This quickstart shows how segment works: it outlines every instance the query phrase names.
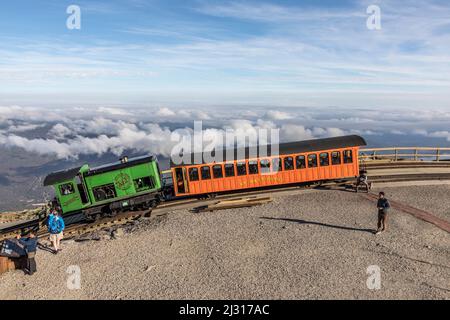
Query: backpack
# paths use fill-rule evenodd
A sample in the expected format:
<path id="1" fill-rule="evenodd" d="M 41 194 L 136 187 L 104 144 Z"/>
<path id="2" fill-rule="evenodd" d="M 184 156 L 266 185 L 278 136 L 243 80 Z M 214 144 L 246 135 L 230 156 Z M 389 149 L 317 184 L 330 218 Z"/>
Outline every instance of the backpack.
<path id="1" fill-rule="evenodd" d="M 56 226 L 57 233 L 58 233 L 62 232 L 65 228 L 65 224 L 63 218 L 59 216 L 57 217 L 56 218 L 56 222 L 57 228 Z"/>
<path id="2" fill-rule="evenodd" d="M 48 229 L 49 233 L 54 234 L 59 233 L 58 230 L 58 225 L 57 221 L 58 219 L 54 215 L 50 215 L 48 219 Z"/>

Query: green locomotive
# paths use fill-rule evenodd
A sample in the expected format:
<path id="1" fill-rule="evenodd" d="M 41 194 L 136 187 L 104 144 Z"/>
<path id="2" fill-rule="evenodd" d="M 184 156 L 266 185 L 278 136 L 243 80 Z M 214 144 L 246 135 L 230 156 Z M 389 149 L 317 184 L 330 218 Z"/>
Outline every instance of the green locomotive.
<path id="1" fill-rule="evenodd" d="M 149 209 L 155 207 L 161 200 L 161 188 L 160 172 L 157 160 L 154 156 L 144 156 L 131 159 L 124 157 L 118 162 L 93 168 L 89 168 L 88 164 L 75 168 L 49 174 L 44 181 L 44 186 L 53 186 L 55 191 L 57 204 L 61 209 L 64 215 L 71 213 L 82 212 L 86 218 L 96 218 L 106 215 L 112 216 L 118 212 L 137 209 Z"/>

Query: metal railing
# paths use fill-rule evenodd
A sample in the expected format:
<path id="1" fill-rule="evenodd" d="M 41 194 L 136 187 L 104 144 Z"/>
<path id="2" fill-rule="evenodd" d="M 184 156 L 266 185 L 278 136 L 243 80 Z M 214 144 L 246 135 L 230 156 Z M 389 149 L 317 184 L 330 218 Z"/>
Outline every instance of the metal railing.
<path id="1" fill-rule="evenodd" d="M 450 161 L 450 148 L 432 147 L 392 147 L 390 148 L 367 148 L 359 150 L 359 158 L 362 160 L 379 160 L 402 161 L 406 160 L 419 161 Z"/>

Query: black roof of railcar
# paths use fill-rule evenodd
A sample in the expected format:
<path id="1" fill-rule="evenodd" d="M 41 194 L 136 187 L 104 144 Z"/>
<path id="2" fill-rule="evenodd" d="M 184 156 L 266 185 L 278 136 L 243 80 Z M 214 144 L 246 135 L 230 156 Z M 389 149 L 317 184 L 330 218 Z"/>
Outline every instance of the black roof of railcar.
<path id="1" fill-rule="evenodd" d="M 45 177 L 44 182 L 43 181 L 44 186 L 48 186 L 53 185 L 60 182 L 72 179 L 73 178 L 78 174 L 80 169 L 81 169 L 81 165 L 80 167 L 74 168 L 69 169 L 52 173 L 51 173 Z"/>
<path id="2" fill-rule="evenodd" d="M 119 161 L 117 162 L 107 164 L 97 167 L 89 169 L 90 170 L 83 175 L 87 176 L 91 176 L 93 175 L 121 169 L 152 161 L 156 159 L 153 155 L 146 155 L 146 156 L 131 158 L 127 162 L 123 163 Z M 55 172 L 48 175 L 44 180 L 44 186 L 48 186 L 74 178 L 79 172 L 82 167 L 78 167 L 70 169 L 56 172 Z"/>
<path id="3" fill-rule="evenodd" d="M 156 159 L 153 155 L 147 155 L 145 156 L 128 159 L 128 161 L 124 163 L 120 161 L 103 165 L 98 167 L 92 168 L 86 173 L 85 172 L 85 176 L 90 176 L 103 173 L 126 168 L 145 163 L 152 161 Z"/>
<path id="4" fill-rule="evenodd" d="M 355 135 L 344 136 L 309 140 L 295 142 L 279 143 L 278 151 L 271 145 L 267 145 L 267 152 L 262 152 L 261 157 L 270 156 L 272 155 L 272 149 L 274 149 L 273 155 L 282 155 L 309 152 L 359 146 L 366 146 L 366 141 L 361 136 Z M 227 162 L 226 153 L 232 150 L 234 158 L 229 160 L 238 160 L 247 159 L 253 156 L 260 157 L 260 148 L 256 147 L 237 148 L 231 149 L 221 149 L 216 152 L 206 153 L 192 153 L 182 156 L 182 163 L 175 164 L 171 156 L 170 163 L 171 167 L 195 164 L 206 164 L 211 162 L 204 161 L 203 155 L 210 155 L 214 157 L 217 152 L 222 152 L 222 160 Z M 195 162 L 193 161 L 197 159 L 201 159 L 201 163 Z M 185 162 L 185 159 L 190 160 L 190 164 Z"/>

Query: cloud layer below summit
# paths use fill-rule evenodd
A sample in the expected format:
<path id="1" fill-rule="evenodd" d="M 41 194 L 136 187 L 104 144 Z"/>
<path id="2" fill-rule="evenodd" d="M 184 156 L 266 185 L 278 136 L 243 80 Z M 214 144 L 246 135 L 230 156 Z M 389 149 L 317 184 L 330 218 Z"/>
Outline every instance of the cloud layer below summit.
<path id="1" fill-rule="evenodd" d="M 76 158 L 82 155 L 100 155 L 111 153 L 118 155 L 130 150 L 137 153 L 152 153 L 168 157 L 171 154 L 174 146 L 189 139 L 193 133 L 194 121 L 202 121 L 204 144 L 213 144 L 219 146 L 225 143 L 224 139 L 226 131 L 236 137 L 250 136 L 261 129 L 278 129 L 280 141 L 294 141 L 351 134 L 381 138 L 387 135 L 392 139 L 407 137 L 413 146 L 415 138 L 433 138 L 445 143 L 450 142 L 450 133 L 447 126 L 450 121 L 450 111 L 440 110 L 410 110 L 407 114 L 404 109 L 396 111 L 363 109 L 340 109 L 332 111 L 314 108 L 291 108 L 272 110 L 267 108 L 239 109 L 235 108 L 227 110 L 220 108 L 215 109 L 148 108 L 123 109 L 112 107 L 61 109 L 34 108 L 15 106 L 11 107 L 0 107 L 0 147 L 19 147 L 29 152 L 54 156 L 60 159 Z"/>

